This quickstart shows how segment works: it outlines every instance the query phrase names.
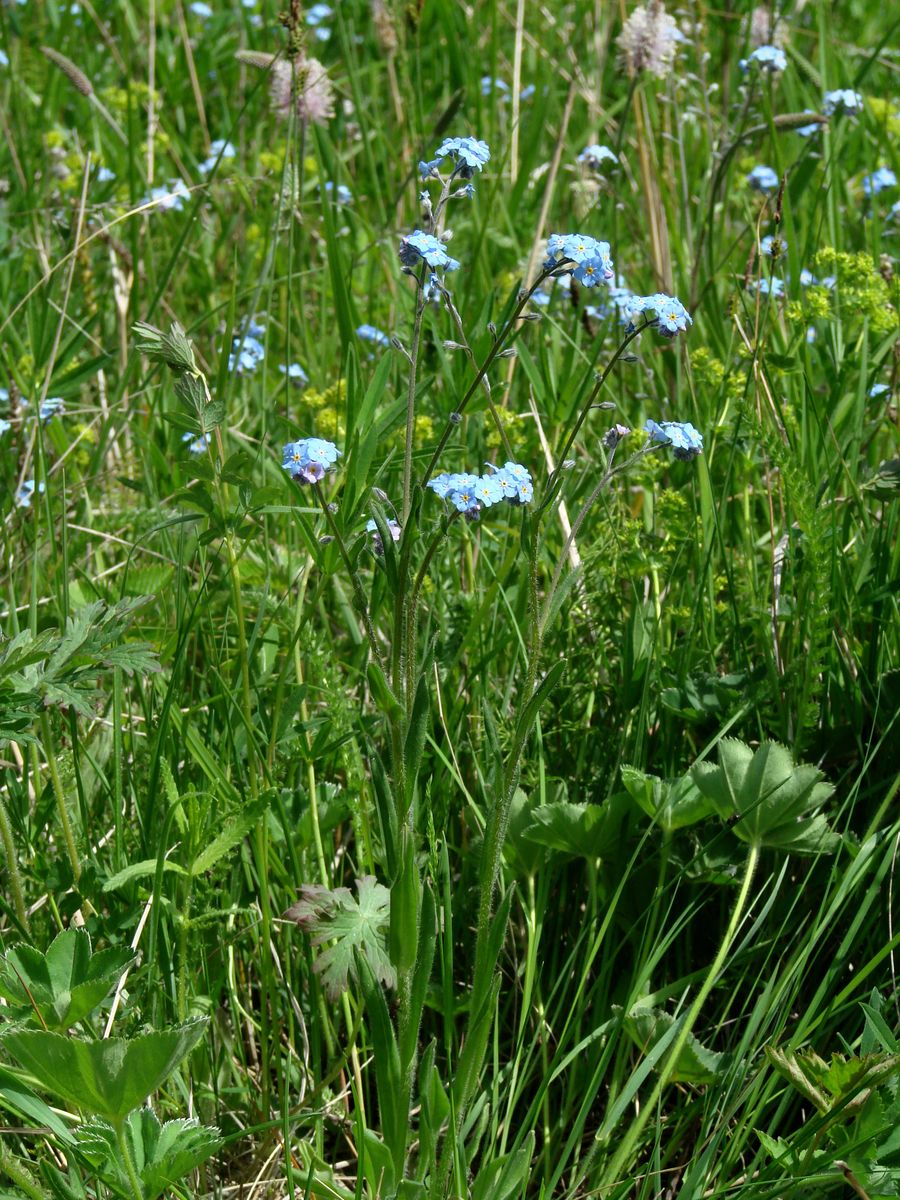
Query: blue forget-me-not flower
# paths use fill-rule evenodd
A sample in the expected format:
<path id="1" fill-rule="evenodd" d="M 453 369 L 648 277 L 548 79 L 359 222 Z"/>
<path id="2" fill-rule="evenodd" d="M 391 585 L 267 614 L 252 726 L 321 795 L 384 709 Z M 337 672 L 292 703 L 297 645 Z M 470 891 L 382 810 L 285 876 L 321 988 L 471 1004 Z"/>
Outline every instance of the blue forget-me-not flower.
<path id="1" fill-rule="evenodd" d="M 444 244 L 438 237 L 416 229 L 412 234 L 401 237 L 399 255 L 401 263 L 408 267 L 414 267 L 423 261 L 433 268 L 442 268 L 449 271 L 459 269 L 460 263 L 448 255 Z"/>
<path id="2" fill-rule="evenodd" d="M 332 442 L 318 438 L 307 438 L 287 443 L 283 449 L 283 468 L 289 471 L 295 481 L 303 483 L 319 483 L 329 468 L 334 465 L 341 452 Z"/>
<path id="3" fill-rule="evenodd" d="M 751 66 L 755 64 L 762 70 L 770 72 L 777 72 L 784 71 L 787 66 L 787 59 L 785 53 L 781 48 L 770 45 L 764 45 L 757 47 L 747 58 L 739 61 L 740 70 L 745 71 Z"/>
<path id="4" fill-rule="evenodd" d="M 699 431 L 690 423 L 671 422 L 667 421 L 659 423 L 648 419 L 644 427 L 653 442 L 672 446 L 676 458 L 689 460 L 699 455 L 703 448 L 703 438 Z"/>
<path id="5" fill-rule="evenodd" d="M 747 175 L 747 182 L 752 189 L 765 193 L 771 192 L 777 189 L 780 181 L 778 175 L 770 166 L 758 165 Z"/>
<path id="6" fill-rule="evenodd" d="M 887 167 L 881 167 L 863 178 L 862 182 L 865 195 L 869 197 L 879 194 L 883 191 L 897 187 L 897 177 L 894 171 Z"/>
<path id="7" fill-rule="evenodd" d="M 855 115 L 862 111 L 864 104 L 863 98 L 860 93 L 852 89 L 838 89 L 824 93 L 823 108 L 825 115 L 829 116 L 842 113 L 848 115 Z"/>

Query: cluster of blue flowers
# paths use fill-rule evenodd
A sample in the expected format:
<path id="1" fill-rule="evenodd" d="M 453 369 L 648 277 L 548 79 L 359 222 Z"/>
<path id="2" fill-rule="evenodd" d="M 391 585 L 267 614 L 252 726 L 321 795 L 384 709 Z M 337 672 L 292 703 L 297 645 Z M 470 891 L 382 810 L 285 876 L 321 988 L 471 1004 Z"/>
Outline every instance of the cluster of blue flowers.
<path id="1" fill-rule="evenodd" d="M 770 166 L 758 165 L 747 175 L 747 182 L 752 189 L 765 193 L 773 192 L 779 187 L 780 179 L 778 175 Z"/>
<path id="2" fill-rule="evenodd" d="M 788 242 L 780 236 L 772 235 L 767 235 L 760 241 L 760 250 L 762 254 L 774 259 L 783 257 L 786 253 Z"/>
<path id="3" fill-rule="evenodd" d="M 265 348 L 262 341 L 265 331 L 264 326 L 251 319 L 245 325 L 242 331 L 233 338 L 232 349 L 228 361 L 228 370 L 249 374 L 254 372 L 263 361 L 265 356 Z"/>
<path id="4" fill-rule="evenodd" d="M 17 490 L 14 496 L 14 501 L 16 506 L 22 508 L 30 507 L 35 492 L 42 494 L 46 491 L 44 481 L 36 485 L 34 479 L 29 479 L 24 481 Z"/>
<path id="5" fill-rule="evenodd" d="M 690 460 L 698 456 L 703 450 L 703 437 L 690 422 L 684 423 L 665 421 L 658 423 L 649 419 L 644 427 L 653 442 L 672 446 L 676 459 Z"/>
<path id="6" fill-rule="evenodd" d="M 614 277 L 614 272 L 609 243 L 581 234 L 552 234 L 547 241 L 547 257 L 544 264 L 545 270 L 559 269 L 564 272 L 571 272 L 576 280 L 587 288 L 607 282 Z"/>
<path id="7" fill-rule="evenodd" d="M 821 128 L 820 122 L 814 122 L 797 128 L 795 132 L 804 137 L 809 137 L 817 133 Z M 802 112 L 812 114 L 814 110 L 804 109 Z"/>
<path id="8" fill-rule="evenodd" d="M 305 16 L 305 23 L 312 30 L 315 37 L 318 41 L 323 42 L 330 40 L 331 30 L 326 27 L 324 23 L 332 18 L 334 10 L 326 3 L 315 3 L 307 10 Z"/>
<path id="9" fill-rule="evenodd" d="M 182 434 L 182 443 L 189 443 L 188 449 L 191 454 L 197 456 L 204 453 L 210 444 L 210 434 L 203 434 L 195 438 L 195 434 L 189 431 Z"/>
<path id="10" fill-rule="evenodd" d="M 424 261 L 430 268 L 451 271 L 459 268 L 459 262 L 448 255 L 444 244 L 439 238 L 420 230 L 415 230 L 412 234 L 401 237 L 399 255 L 401 263 L 405 266 L 414 268 Z"/>
<path id="11" fill-rule="evenodd" d="M 445 500 L 468 519 L 477 520 L 482 509 L 504 501 L 514 505 L 525 505 L 533 499 L 533 486 L 531 474 L 524 466 L 508 460 L 501 469 L 489 464 L 490 472 L 481 476 L 468 473 L 442 473 L 428 482 L 427 486 L 440 498 Z"/>
<path id="12" fill-rule="evenodd" d="M 472 137 L 446 138 L 437 150 L 433 160 L 419 162 L 419 171 L 424 180 L 437 175 L 445 159 L 449 158 L 456 162 L 453 174 L 465 179 L 471 179 L 475 173 L 481 171 L 490 159 L 490 150 L 486 142 Z"/>
<path id="13" fill-rule="evenodd" d="M 877 399 L 883 397 L 888 398 L 891 393 L 891 389 L 889 385 L 884 383 L 876 383 L 868 390 L 868 397 L 872 399 Z"/>
<path id="14" fill-rule="evenodd" d="M 764 45 L 755 49 L 747 59 L 739 60 L 739 66 L 741 70 L 746 72 L 751 66 L 756 65 L 761 70 L 774 73 L 784 71 L 787 67 L 787 57 L 781 48 L 770 45 Z"/>
<path id="15" fill-rule="evenodd" d="M 864 192 L 867 197 L 872 197 L 897 186 L 897 177 L 894 171 L 887 167 L 881 167 L 863 178 L 862 183 Z"/>
<path id="16" fill-rule="evenodd" d="M 222 161 L 233 159 L 237 153 L 232 143 L 223 139 L 217 139 L 211 143 L 209 156 L 199 164 L 199 171 L 203 174 L 207 174 L 211 171 Z"/>
<path id="17" fill-rule="evenodd" d="M 692 324 L 692 318 L 680 300 L 664 293 L 657 293 L 647 296 L 631 296 L 625 307 L 628 328 L 634 328 L 635 317 L 653 312 L 656 327 L 662 336 L 672 338 L 680 331 L 686 330 L 688 325 Z"/>
<path id="18" fill-rule="evenodd" d="M 284 445 L 282 467 L 289 472 L 294 480 L 301 483 L 318 483 L 323 479 L 328 469 L 335 464 L 341 452 L 332 442 L 318 438 L 306 438 Z"/>
<path id="19" fill-rule="evenodd" d="M 390 339 L 388 335 L 376 327 L 369 324 L 362 324 L 356 330 L 357 337 L 362 340 L 384 348 L 390 346 Z"/>
<path id="20" fill-rule="evenodd" d="M 604 161 L 609 161 L 614 165 L 618 165 L 618 157 L 610 148 L 604 145 L 593 144 L 586 147 L 577 157 L 577 162 L 594 171 L 599 171 Z"/>
<path id="21" fill-rule="evenodd" d="M 864 106 L 863 98 L 860 93 L 852 89 L 838 89 L 825 93 L 823 100 L 823 110 L 826 116 L 831 116 L 836 114 L 855 115 L 861 112 Z"/>
<path id="22" fill-rule="evenodd" d="M 60 397 L 47 397 L 41 402 L 38 412 L 38 418 L 42 424 L 46 425 L 54 416 L 62 416 L 65 412 L 65 401 Z M 0 418 L 0 437 L 12 427 L 11 422 Z M 9 398 L 8 389 L 0 388 L 0 402 L 8 404 Z M 28 399 L 20 399 L 19 404 L 21 409 L 28 409 L 30 405 Z"/>
<path id="23" fill-rule="evenodd" d="M 346 185 L 342 184 L 335 185 L 333 181 L 327 181 L 322 185 L 322 189 L 329 198 L 333 196 L 337 203 L 344 206 L 352 204 L 353 200 L 353 196 L 351 190 Z"/>
<path id="24" fill-rule="evenodd" d="M 182 180 L 178 179 L 167 185 L 153 188 L 141 203 L 146 204 L 154 201 L 157 208 L 164 210 L 182 211 L 185 202 L 191 199 L 190 192 Z"/>

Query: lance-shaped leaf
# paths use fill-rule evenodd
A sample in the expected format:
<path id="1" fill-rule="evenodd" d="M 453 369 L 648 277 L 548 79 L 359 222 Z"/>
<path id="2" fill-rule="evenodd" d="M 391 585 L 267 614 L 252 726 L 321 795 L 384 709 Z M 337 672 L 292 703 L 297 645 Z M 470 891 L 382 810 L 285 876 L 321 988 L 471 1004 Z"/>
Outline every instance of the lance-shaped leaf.
<path id="1" fill-rule="evenodd" d="M 348 977 L 356 978 L 353 951 L 358 950 L 367 960 L 375 977 L 386 986 L 395 987 L 396 976 L 388 954 L 386 941 L 390 920 L 390 892 L 370 875 L 356 880 L 358 901 L 346 887 L 331 890 L 313 884 L 302 887 L 300 900 L 284 913 L 284 919 L 293 920 L 311 935 L 316 946 L 333 940 L 332 945 L 320 953 L 315 965 L 330 999 L 335 999 L 348 987 Z"/>
<path id="2" fill-rule="evenodd" d="M 86 930 L 73 928 L 58 934 L 44 954 L 24 943 L 12 947 L 0 961 L 0 994 L 14 1007 L 31 1014 L 34 1021 L 53 1031 L 63 1032 L 86 1017 L 104 998 L 134 956 L 128 948 L 112 948 L 93 955 L 90 937 Z"/>
<path id="3" fill-rule="evenodd" d="M 200 1018 L 175 1027 L 151 1032 L 132 1039 L 109 1039 L 87 1042 L 45 1031 L 13 1029 L 0 1033 L 0 1042 L 43 1087 L 74 1107 L 102 1117 L 115 1124 L 145 1101 L 198 1042 L 206 1026 L 206 1018 Z"/>
<path id="4" fill-rule="evenodd" d="M 719 764 L 699 763 L 692 768 L 691 775 L 700 792 L 711 801 L 717 813 L 726 820 L 736 820 L 731 829 L 742 840 L 756 846 L 803 854 L 831 852 L 839 841 L 838 836 L 830 831 L 823 815 L 818 811 L 833 790 L 816 767 L 809 764 L 795 765 L 789 750 L 776 743 L 764 743 L 755 751 L 736 739 L 722 739 L 719 743 Z"/>
<path id="5" fill-rule="evenodd" d="M 124 1133 L 131 1157 L 141 1183 L 144 1200 L 156 1200 L 165 1191 L 216 1152 L 223 1143 L 218 1129 L 200 1125 L 196 1120 L 178 1119 L 162 1124 L 150 1108 L 142 1108 L 129 1115 L 124 1126 Z M 96 1120 L 83 1124 L 76 1132 L 77 1147 L 93 1166 L 102 1180 L 123 1194 L 129 1194 L 131 1189 L 114 1128 L 107 1122 Z"/>

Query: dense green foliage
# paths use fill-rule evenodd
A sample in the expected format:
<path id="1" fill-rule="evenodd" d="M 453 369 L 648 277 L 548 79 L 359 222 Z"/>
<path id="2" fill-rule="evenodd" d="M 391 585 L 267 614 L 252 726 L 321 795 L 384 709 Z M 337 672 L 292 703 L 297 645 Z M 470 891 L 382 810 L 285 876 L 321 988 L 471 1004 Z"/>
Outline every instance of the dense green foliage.
<path id="1" fill-rule="evenodd" d="M 337 0 L 318 26 L 270 1 L 223 4 L 0 2 L 0 1018 L 0 1186 L 29 1200 L 208 1195 L 251 1184 L 276 1197 L 570 1197 L 895 1195 L 900 1182 L 897 932 L 890 915 L 896 852 L 900 681 L 897 400 L 900 383 L 900 188 L 867 177 L 900 166 L 895 14 L 871 2 L 786 4 L 775 30 L 769 10 L 679 8 L 677 58 L 659 77 L 622 60 L 624 4 Z M 448 135 L 485 139 L 492 159 L 446 211 L 456 269 L 434 303 L 398 261 L 398 238 L 428 224 L 418 167 Z M 530 301 L 550 233 L 577 231 L 608 241 L 620 286 L 681 297 L 694 323 L 670 339 L 649 327 L 629 341 L 607 289 L 548 279 Z M 423 482 L 436 471 L 474 471 L 512 456 L 532 472 L 535 503 L 488 507 L 477 522 L 453 519 Z M 335 89 L 334 115 L 278 113 L 278 72 L 296 51 L 320 58 Z M 314 488 L 282 470 L 282 444 L 311 435 L 336 442 L 342 457 Z M 693 423 L 704 453 L 685 462 L 647 442 L 646 419 Z M 757 43 L 784 44 L 784 71 L 738 66 Z M 834 89 L 859 91 L 860 112 L 826 111 Z M 765 193 L 747 183 L 754 166 L 770 165 L 781 182 Z M 634 429 L 614 453 L 600 440 L 615 421 Z M 598 141 L 613 151 L 599 167 L 577 156 Z M 393 346 L 362 339 L 363 323 L 395 337 Z"/>

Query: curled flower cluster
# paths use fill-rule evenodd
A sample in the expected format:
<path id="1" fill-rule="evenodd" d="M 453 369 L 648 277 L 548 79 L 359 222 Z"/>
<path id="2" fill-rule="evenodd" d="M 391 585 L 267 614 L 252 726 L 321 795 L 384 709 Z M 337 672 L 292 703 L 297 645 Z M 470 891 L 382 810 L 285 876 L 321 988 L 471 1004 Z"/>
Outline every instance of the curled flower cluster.
<path id="1" fill-rule="evenodd" d="M 619 164 L 615 152 L 605 145 L 593 144 L 586 147 L 577 157 L 577 162 L 594 171 L 600 170 L 604 161 L 609 161 L 615 165 Z"/>
<path id="2" fill-rule="evenodd" d="M 649 419 L 645 425 L 645 430 L 653 442 L 672 446 L 676 459 L 690 460 L 696 457 L 703 451 L 703 437 L 691 423 L 683 423 L 666 421 L 659 423 Z"/>
<path id="3" fill-rule="evenodd" d="M 294 480 L 301 483 L 318 483 L 323 479 L 328 469 L 334 465 L 341 452 L 332 442 L 318 438 L 307 438 L 285 444 L 283 451 L 283 468 L 289 472 Z"/>
<path id="4" fill-rule="evenodd" d="M 647 296 L 632 296 L 627 305 L 627 325 L 633 329 L 635 316 L 653 312 L 656 325 L 661 335 L 672 339 L 679 331 L 684 331 L 692 322 L 692 318 L 681 302 L 676 298 L 663 293 L 657 293 Z"/>
<path id="5" fill-rule="evenodd" d="M 780 180 L 778 175 L 770 166 L 758 165 L 747 175 L 747 182 L 752 189 L 764 193 L 775 191 L 779 185 Z"/>
<path id="6" fill-rule="evenodd" d="M 762 70 L 774 73 L 784 71 L 787 66 L 787 59 L 785 53 L 781 48 L 771 45 L 762 45 L 753 51 L 748 58 L 740 60 L 739 65 L 742 71 L 748 70 L 751 66 L 756 65 Z"/>
<path id="7" fill-rule="evenodd" d="M 507 461 L 501 469 L 489 464 L 490 473 L 480 476 L 468 473 L 442 473 L 428 482 L 427 486 L 440 498 L 446 501 L 470 519 L 477 520 L 482 509 L 504 501 L 514 505 L 525 505 L 533 499 L 533 486 L 530 472 L 518 463 Z"/>
<path id="8" fill-rule="evenodd" d="M 615 277 L 609 243 L 581 234 L 552 234 L 547 241 L 547 257 L 544 265 L 546 270 L 557 268 L 566 271 L 571 271 L 577 281 L 586 287 L 594 287 Z"/>
<path id="9" fill-rule="evenodd" d="M 401 263 L 408 267 L 416 267 L 423 261 L 432 268 L 442 268 L 449 271 L 459 269 L 459 262 L 448 255 L 444 243 L 438 238 L 419 229 L 411 234 L 401 237 L 399 255 Z"/>
<path id="10" fill-rule="evenodd" d="M 436 152 L 435 158 L 429 161 L 419 162 L 419 170 L 423 180 L 436 175 L 446 158 L 450 158 L 456 162 L 453 174 L 469 180 L 477 173 L 481 171 L 490 159 L 490 150 L 486 142 L 472 137 L 446 138 Z"/>
<path id="11" fill-rule="evenodd" d="M 838 89 L 825 93 L 823 100 L 823 112 L 828 116 L 842 113 L 848 115 L 855 115 L 861 112 L 864 106 L 863 98 L 860 93 L 852 89 Z"/>

